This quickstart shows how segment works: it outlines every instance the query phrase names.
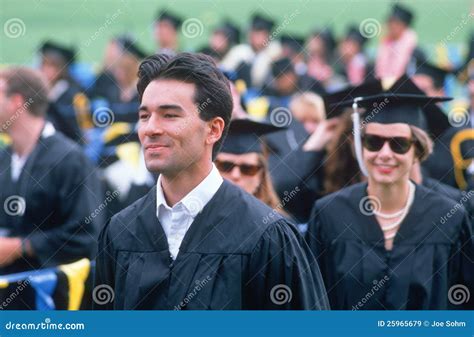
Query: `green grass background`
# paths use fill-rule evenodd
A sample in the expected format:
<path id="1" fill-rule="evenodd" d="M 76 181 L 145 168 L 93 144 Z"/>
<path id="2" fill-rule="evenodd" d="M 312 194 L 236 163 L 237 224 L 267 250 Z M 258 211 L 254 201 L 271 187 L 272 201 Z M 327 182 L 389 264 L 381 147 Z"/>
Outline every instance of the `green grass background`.
<path id="1" fill-rule="evenodd" d="M 181 0 L 169 1 L 127 0 L 0 0 L 0 22 L 2 26 L 0 46 L 0 64 L 24 64 L 32 62 L 36 50 L 41 41 L 48 38 L 76 46 L 79 50 L 79 59 L 87 62 L 100 63 L 105 45 L 108 39 L 117 34 L 126 32 L 133 33 L 143 47 L 151 53 L 154 49 L 152 35 L 152 22 L 159 8 L 166 8 L 187 18 L 197 18 L 203 23 L 202 35 L 191 39 L 181 36 L 181 47 L 186 50 L 194 50 L 205 44 L 210 33 L 223 17 L 229 18 L 243 27 L 247 27 L 250 15 L 256 11 L 273 16 L 281 23 L 293 14 L 297 13 L 294 19 L 281 27 L 283 32 L 306 34 L 316 27 L 331 25 L 338 35 L 342 34 L 347 24 L 351 22 L 358 23 L 367 18 L 374 18 L 383 23 L 392 2 L 387 0 L 221 0 Z M 417 13 L 415 27 L 422 45 L 435 51 L 435 46 L 450 36 L 450 43 L 459 46 L 465 46 L 470 32 L 473 28 L 473 16 L 469 16 L 474 6 L 472 0 L 419 0 L 417 1 L 402 1 Z M 21 35 L 15 38 L 8 37 L 5 31 L 5 23 L 12 18 L 18 18 L 25 24 Z M 377 37 L 369 43 L 369 48 L 376 45 Z"/>

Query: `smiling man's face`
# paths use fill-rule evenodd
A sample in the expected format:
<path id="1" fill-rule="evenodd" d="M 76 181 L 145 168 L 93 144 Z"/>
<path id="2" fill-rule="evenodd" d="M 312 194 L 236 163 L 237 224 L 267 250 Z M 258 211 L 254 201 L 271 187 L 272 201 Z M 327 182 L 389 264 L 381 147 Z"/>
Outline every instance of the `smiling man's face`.
<path id="1" fill-rule="evenodd" d="M 210 160 L 213 145 L 206 142 L 209 131 L 208 123 L 200 118 L 198 110 L 194 101 L 195 85 L 171 79 L 159 79 L 151 82 L 144 91 L 139 112 L 138 134 L 143 148 L 146 165 L 149 171 L 173 176 L 189 169 L 203 161 Z"/>

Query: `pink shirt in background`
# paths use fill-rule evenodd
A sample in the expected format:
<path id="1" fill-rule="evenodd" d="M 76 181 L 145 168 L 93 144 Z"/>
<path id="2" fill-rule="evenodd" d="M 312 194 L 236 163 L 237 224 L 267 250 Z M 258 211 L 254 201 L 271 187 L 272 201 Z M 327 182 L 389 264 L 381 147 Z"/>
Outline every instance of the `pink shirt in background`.
<path id="1" fill-rule="evenodd" d="M 417 44 L 417 35 L 413 30 L 407 29 L 399 39 L 395 41 L 386 38 L 381 41 L 376 58 L 375 69 L 376 76 L 379 78 L 398 78 L 405 73 L 413 52 Z"/>

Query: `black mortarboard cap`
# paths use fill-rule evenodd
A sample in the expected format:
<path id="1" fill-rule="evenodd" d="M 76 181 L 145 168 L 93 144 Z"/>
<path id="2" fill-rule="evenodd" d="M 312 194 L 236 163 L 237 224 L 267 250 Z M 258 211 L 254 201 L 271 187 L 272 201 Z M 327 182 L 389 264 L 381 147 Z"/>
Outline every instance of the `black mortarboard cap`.
<path id="1" fill-rule="evenodd" d="M 225 34 L 231 45 L 240 43 L 240 34 L 241 36 L 240 30 L 235 24 L 228 20 L 226 20 L 219 26 L 215 29 L 215 32 L 221 32 Z"/>
<path id="2" fill-rule="evenodd" d="M 271 31 L 273 28 L 275 24 L 276 23 L 272 20 L 263 16 L 262 15 L 257 13 L 252 16 L 251 23 L 251 28 L 254 30 L 262 30 Z"/>
<path id="3" fill-rule="evenodd" d="M 362 121 L 367 124 L 372 122 L 384 124 L 403 123 L 427 130 L 427 120 L 440 116 L 432 116 L 433 113 L 444 113 L 440 110 L 434 109 L 436 103 L 451 100 L 451 97 L 432 97 L 424 95 L 409 78 L 405 76 L 398 80 L 387 90 L 375 95 L 357 97 L 357 98 L 346 101 L 340 103 L 341 106 L 352 107 L 355 101 L 360 108 L 366 108 L 362 116 Z"/>
<path id="4" fill-rule="evenodd" d="M 51 53 L 59 56 L 66 62 L 64 63 L 70 64 L 74 62 L 75 60 L 75 52 L 74 48 L 65 46 L 61 44 L 51 41 L 46 41 L 41 45 L 40 50 L 41 54 L 45 55 Z"/>
<path id="5" fill-rule="evenodd" d="M 345 38 L 348 39 L 353 40 L 360 44 L 360 46 L 363 46 L 367 40 L 367 38 L 363 35 L 361 33 L 359 28 L 355 25 L 348 26 Z"/>
<path id="6" fill-rule="evenodd" d="M 322 39 L 327 49 L 331 52 L 335 49 L 337 45 L 337 41 L 335 37 L 334 33 L 331 27 L 326 27 L 320 30 L 315 30 L 312 35 L 316 35 L 321 39 Z"/>
<path id="7" fill-rule="evenodd" d="M 406 7 L 399 4 L 395 4 L 392 8 L 392 10 L 390 14 L 389 19 L 393 19 L 398 20 L 405 23 L 408 26 L 410 26 L 413 20 L 414 16 L 413 12 L 409 9 Z"/>
<path id="8" fill-rule="evenodd" d="M 341 90 L 328 94 L 322 96 L 325 105 L 326 111 L 326 115 L 328 119 L 340 116 L 346 109 L 347 107 L 340 104 L 340 102 L 344 102 L 362 96 L 368 96 L 375 95 L 383 91 L 382 86 L 380 80 L 374 79 L 362 83 L 356 86 L 348 86 Z"/>
<path id="9" fill-rule="evenodd" d="M 288 58 L 282 58 L 278 60 L 277 60 L 272 63 L 271 69 L 273 77 L 275 78 L 282 75 L 287 72 L 294 72 L 294 67 L 290 59 Z"/>
<path id="10" fill-rule="evenodd" d="M 162 11 L 159 11 L 156 17 L 156 22 L 163 21 L 167 21 L 171 23 L 177 31 L 181 25 L 183 21 L 182 18 L 175 14 L 165 10 L 160 10 Z"/>
<path id="11" fill-rule="evenodd" d="M 299 53 L 303 50 L 305 42 L 305 38 L 301 37 L 291 34 L 285 34 L 281 35 L 280 40 L 282 46 L 286 46 L 288 47 L 295 52 Z"/>
<path id="12" fill-rule="evenodd" d="M 263 153 L 262 143 L 260 137 L 267 134 L 278 131 L 285 130 L 285 128 L 275 126 L 273 124 L 257 122 L 250 119 L 236 119 L 231 121 L 227 136 L 224 141 L 220 152 L 236 154 L 254 153 Z"/>
<path id="13" fill-rule="evenodd" d="M 116 40 L 124 51 L 131 54 L 136 57 L 136 58 L 141 59 L 145 58 L 147 55 L 138 45 L 135 40 L 131 37 L 126 35 L 122 36 L 119 36 Z"/>

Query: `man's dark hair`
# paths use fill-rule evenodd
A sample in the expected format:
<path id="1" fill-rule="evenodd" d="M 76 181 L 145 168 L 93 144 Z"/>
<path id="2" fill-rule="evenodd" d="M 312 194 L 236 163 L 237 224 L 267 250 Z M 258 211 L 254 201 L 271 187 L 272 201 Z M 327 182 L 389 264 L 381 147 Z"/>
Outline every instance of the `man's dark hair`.
<path id="1" fill-rule="evenodd" d="M 6 95 L 9 96 L 16 94 L 21 95 L 25 101 L 23 109 L 27 111 L 33 115 L 42 117 L 46 115 L 48 104 L 48 91 L 46 82 L 39 72 L 26 67 L 13 67 L 0 71 L 0 79 L 3 79 L 6 83 Z"/>
<path id="2" fill-rule="evenodd" d="M 218 68 L 211 57 L 198 53 L 180 53 L 174 56 L 167 54 L 157 54 L 149 57 L 143 60 L 139 67 L 137 88 L 140 101 L 142 100 L 143 93 L 151 81 L 159 79 L 171 79 L 193 84 L 196 86 L 194 101 L 198 109 L 199 116 L 203 121 L 208 121 L 215 117 L 219 117 L 223 118 L 225 125 L 221 139 L 214 145 L 212 153 L 212 160 L 214 160 L 221 147 L 227 133 L 231 117 L 233 106 L 232 97 L 228 80 Z"/>

